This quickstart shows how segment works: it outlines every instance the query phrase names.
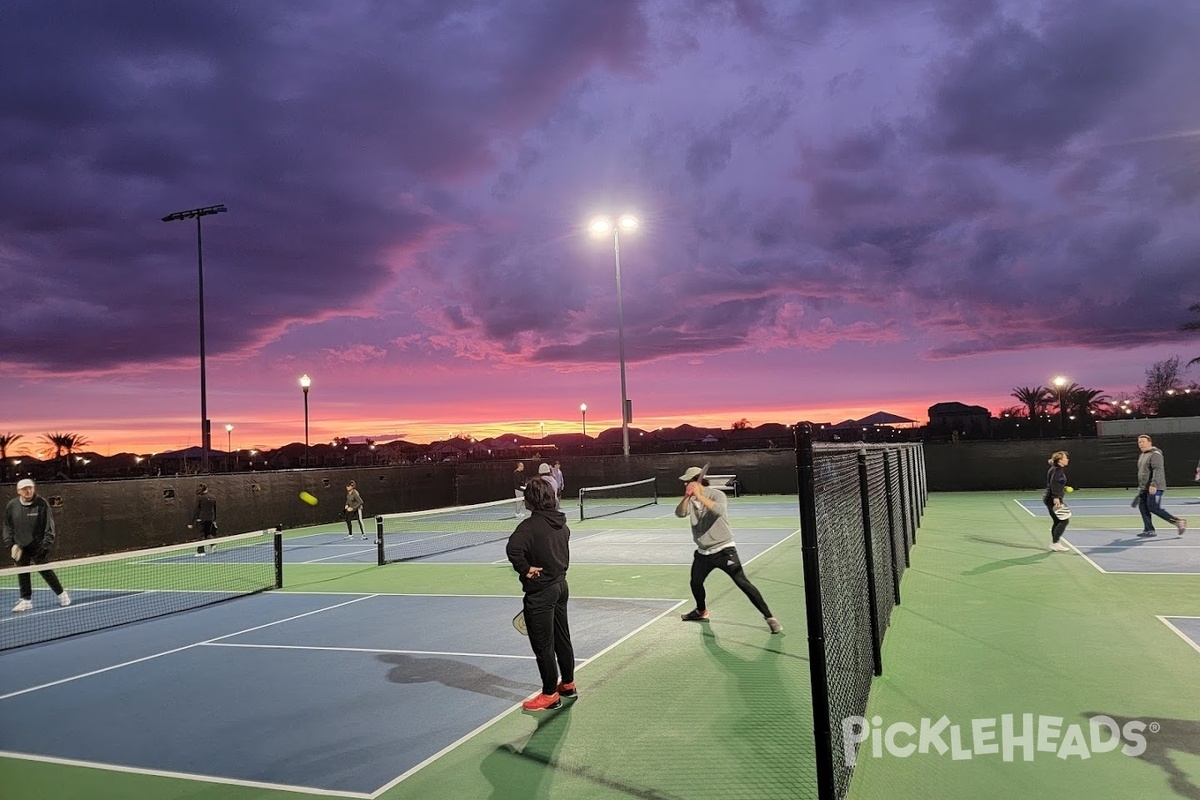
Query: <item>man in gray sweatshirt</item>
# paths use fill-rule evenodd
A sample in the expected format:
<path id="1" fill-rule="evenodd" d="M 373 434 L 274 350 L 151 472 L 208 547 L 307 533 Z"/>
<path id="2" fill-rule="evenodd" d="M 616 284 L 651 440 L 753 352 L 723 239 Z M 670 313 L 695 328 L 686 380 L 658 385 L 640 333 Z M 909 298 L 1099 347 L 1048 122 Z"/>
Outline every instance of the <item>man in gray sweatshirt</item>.
<path id="1" fill-rule="evenodd" d="M 782 633 L 782 626 L 772 614 L 758 589 L 753 585 L 745 574 L 734 543 L 733 533 L 728 521 L 728 503 L 724 492 L 710 487 L 703 468 L 691 467 L 680 478 L 685 484 L 684 496 L 675 508 L 675 516 L 689 519 L 696 547 L 691 570 L 690 586 L 696 602 L 695 610 L 681 616 L 684 621 L 707 621 L 709 616 L 706 604 L 705 580 L 711 571 L 718 569 L 729 575 L 735 584 L 750 600 L 765 619 L 771 633 Z"/>
<path id="2" fill-rule="evenodd" d="M 19 481 L 17 485 L 18 497 L 10 500 L 5 509 L 3 524 L 3 542 L 5 547 L 11 549 L 11 554 L 18 567 L 27 567 L 33 564 L 45 564 L 49 559 L 56 535 L 52 511 L 47 500 L 36 495 L 36 488 L 33 480 L 27 478 Z M 23 572 L 18 575 L 20 599 L 11 612 L 18 613 L 30 610 L 33 606 L 31 577 L 29 572 Z M 53 570 L 40 570 L 39 574 L 55 594 L 60 606 L 67 606 L 72 602 Z"/>
<path id="3" fill-rule="evenodd" d="M 1157 516 L 1176 526 L 1179 536 L 1183 535 L 1187 527 L 1187 520 L 1176 517 L 1162 508 L 1161 503 L 1166 485 L 1164 458 L 1161 450 L 1153 445 L 1151 436 L 1143 434 L 1138 437 L 1137 442 L 1141 453 L 1138 459 L 1137 471 L 1138 479 L 1138 495 L 1136 503 L 1143 520 L 1143 532 L 1137 535 L 1143 538 L 1155 537 L 1157 535 L 1153 525 L 1152 515 Z"/>

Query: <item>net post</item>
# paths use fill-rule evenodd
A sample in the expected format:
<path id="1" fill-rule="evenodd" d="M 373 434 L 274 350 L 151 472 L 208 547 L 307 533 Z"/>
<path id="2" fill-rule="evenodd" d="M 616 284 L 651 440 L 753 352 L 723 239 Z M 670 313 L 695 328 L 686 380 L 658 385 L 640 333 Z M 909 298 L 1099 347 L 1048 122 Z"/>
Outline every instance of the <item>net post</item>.
<path id="1" fill-rule="evenodd" d="M 275 589 L 283 588 L 283 553 L 282 534 L 283 526 L 280 524 L 275 527 L 273 534 L 274 564 L 275 574 Z"/>
<path id="2" fill-rule="evenodd" d="M 813 441 L 811 424 L 799 423 L 793 427 L 794 432 L 799 502 L 800 528 L 808 637 L 818 797 L 822 800 L 835 800 L 833 755 L 831 734 L 824 624 L 820 578 Z"/>
<path id="3" fill-rule="evenodd" d="M 579 491 L 579 521 L 583 522 L 585 518 L 584 501 L 584 490 L 582 487 Z"/>
<path id="4" fill-rule="evenodd" d="M 386 564 L 384 549 L 384 521 L 382 515 L 376 515 L 376 535 L 377 565 L 382 566 Z"/>
<path id="5" fill-rule="evenodd" d="M 864 538 L 864 551 L 867 569 L 866 576 L 869 613 L 871 621 L 871 633 L 873 666 L 876 677 L 883 674 L 879 628 L 879 612 L 877 598 L 877 585 L 875 571 L 871 510 L 867 465 L 867 450 L 861 447 L 857 455 L 857 466 Z"/>

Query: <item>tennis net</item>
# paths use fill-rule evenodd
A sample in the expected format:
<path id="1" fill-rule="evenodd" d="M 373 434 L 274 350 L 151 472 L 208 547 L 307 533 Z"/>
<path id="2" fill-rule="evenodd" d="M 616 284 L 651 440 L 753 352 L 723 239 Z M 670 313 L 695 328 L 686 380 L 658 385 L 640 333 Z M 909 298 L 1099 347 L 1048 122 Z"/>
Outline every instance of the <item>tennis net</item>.
<path id="1" fill-rule="evenodd" d="M 199 558 L 196 543 L 177 545 L 0 570 L 0 602 L 7 604 L 0 612 L 14 611 L 0 618 L 0 651 L 16 648 L 177 613 L 282 586 L 282 535 L 275 529 L 206 540 L 207 552 Z M 52 571 L 65 592 L 57 597 L 39 572 Z M 24 602 L 27 589 L 29 605 Z"/>
<path id="2" fill-rule="evenodd" d="M 507 539 L 520 520 L 517 515 L 518 508 L 523 508 L 523 500 L 515 497 L 486 503 L 376 516 L 377 530 L 378 564 L 409 561 Z"/>
<path id="3" fill-rule="evenodd" d="M 583 488 L 579 489 L 580 520 L 602 517 L 656 504 L 658 500 L 655 478 L 619 484 Z"/>

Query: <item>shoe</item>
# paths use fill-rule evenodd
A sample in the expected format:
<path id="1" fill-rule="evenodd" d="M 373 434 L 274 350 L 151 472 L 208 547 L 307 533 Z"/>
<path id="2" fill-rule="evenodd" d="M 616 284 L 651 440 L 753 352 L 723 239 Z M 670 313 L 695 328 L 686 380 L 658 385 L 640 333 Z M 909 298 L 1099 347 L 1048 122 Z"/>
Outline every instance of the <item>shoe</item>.
<path id="1" fill-rule="evenodd" d="M 560 708 L 562 704 L 559 693 L 555 692 L 554 694 L 539 694 L 533 698 L 523 702 L 523 710 L 535 712 L 545 710 L 551 710 Z"/>
<path id="2" fill-rule="evenodd" d="M 1180 518 L 1175 522 L 1179 536 L 1182 536 L 1186 532 L 1187 528 L 1187 520 L 1183 518 Z"/>
<path id="3" fill-rule="evenodd" d="M 13 613 L 23 612 L 31 609 L 33 605 L 30 599 L 21 599 L 12 609 Z"/>
<path id="4" fill-rule="evenodd" d="M 70 605 L 72 601 L 67 591 L 65 590 L 60 594 L 58 596 L 58 602 L 60 606 L 65 607 Z"/>
<path id="5" fill-rule="evenodd" d="M 195 557 L 202 557 L 206 555 L 206 552 L 201 551 L 194 554 Z"/>
<path id="6" fill-rule="evenodd" d="M 1066 546 L 1059 542 L 1055 542 L 1050 546 L 1050 550 L 1057 552 L 1069 552 L 1070 548 Z"/>
<path id="7" fill-rule="evenodd" d="M 708 621 L 709 615 L 707 610 L 702 611 L 698 609 L 695 609 L 681 616 L 681 620 L 686 621 Z"/>
<path id="8" fill-rule="evenodd" d="M 368 536 L 364 533 L 363 535 L 362 533 L 361 539 L 364 540 L 364 541 L 368 539 Z"/>
<path id="9" fill-rule="evenodd" d="M 563 697 L 573 698 L 577 697 L 577 690 L 576 685 L 573 681 L 569 683 L 559 683 L 557 687 L 558 694 Z"/>
<path id="10" fill-rule="evenodd" d="M 1156 531 L 1152 530 L 1144 531 L 1136 535 L 1140 538 L 1152 538 L 1157 536 Z"/>
<path id="11" fill-rule="evenodd" d="M 766 621 L 768 625 L 769 629 L 772 634 L 777 634 L 782 632 L 783 628 L 780 622 L 774 617 L 768 617 Z"/>

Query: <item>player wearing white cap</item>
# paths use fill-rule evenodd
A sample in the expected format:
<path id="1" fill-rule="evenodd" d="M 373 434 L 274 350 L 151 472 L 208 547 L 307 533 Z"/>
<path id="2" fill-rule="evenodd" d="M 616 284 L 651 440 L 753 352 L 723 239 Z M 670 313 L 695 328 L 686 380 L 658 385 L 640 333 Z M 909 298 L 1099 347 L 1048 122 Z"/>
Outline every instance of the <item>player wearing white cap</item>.
<path id="1" fill-rule="evenodd" d="M 21 479 L 17 485 L 18 497 L 11 499 L 5 509 L 3 525 L 3 540 L 5 548 L 9 548 L 13 559 L 19 567 L 47 563 L 56 534 L 52 512 L 48 502 L 36 494 L 36 488 L 33 479 Z M 32 609 L 32 584 L 29 572 L 22 572 L 18 577 L 20 600 L 12 610 L 15 614 Z M 42 570 L 38 573 L 57 596 L 59 605 L 68 606 L 72 600 L 52 570 Z"/>

